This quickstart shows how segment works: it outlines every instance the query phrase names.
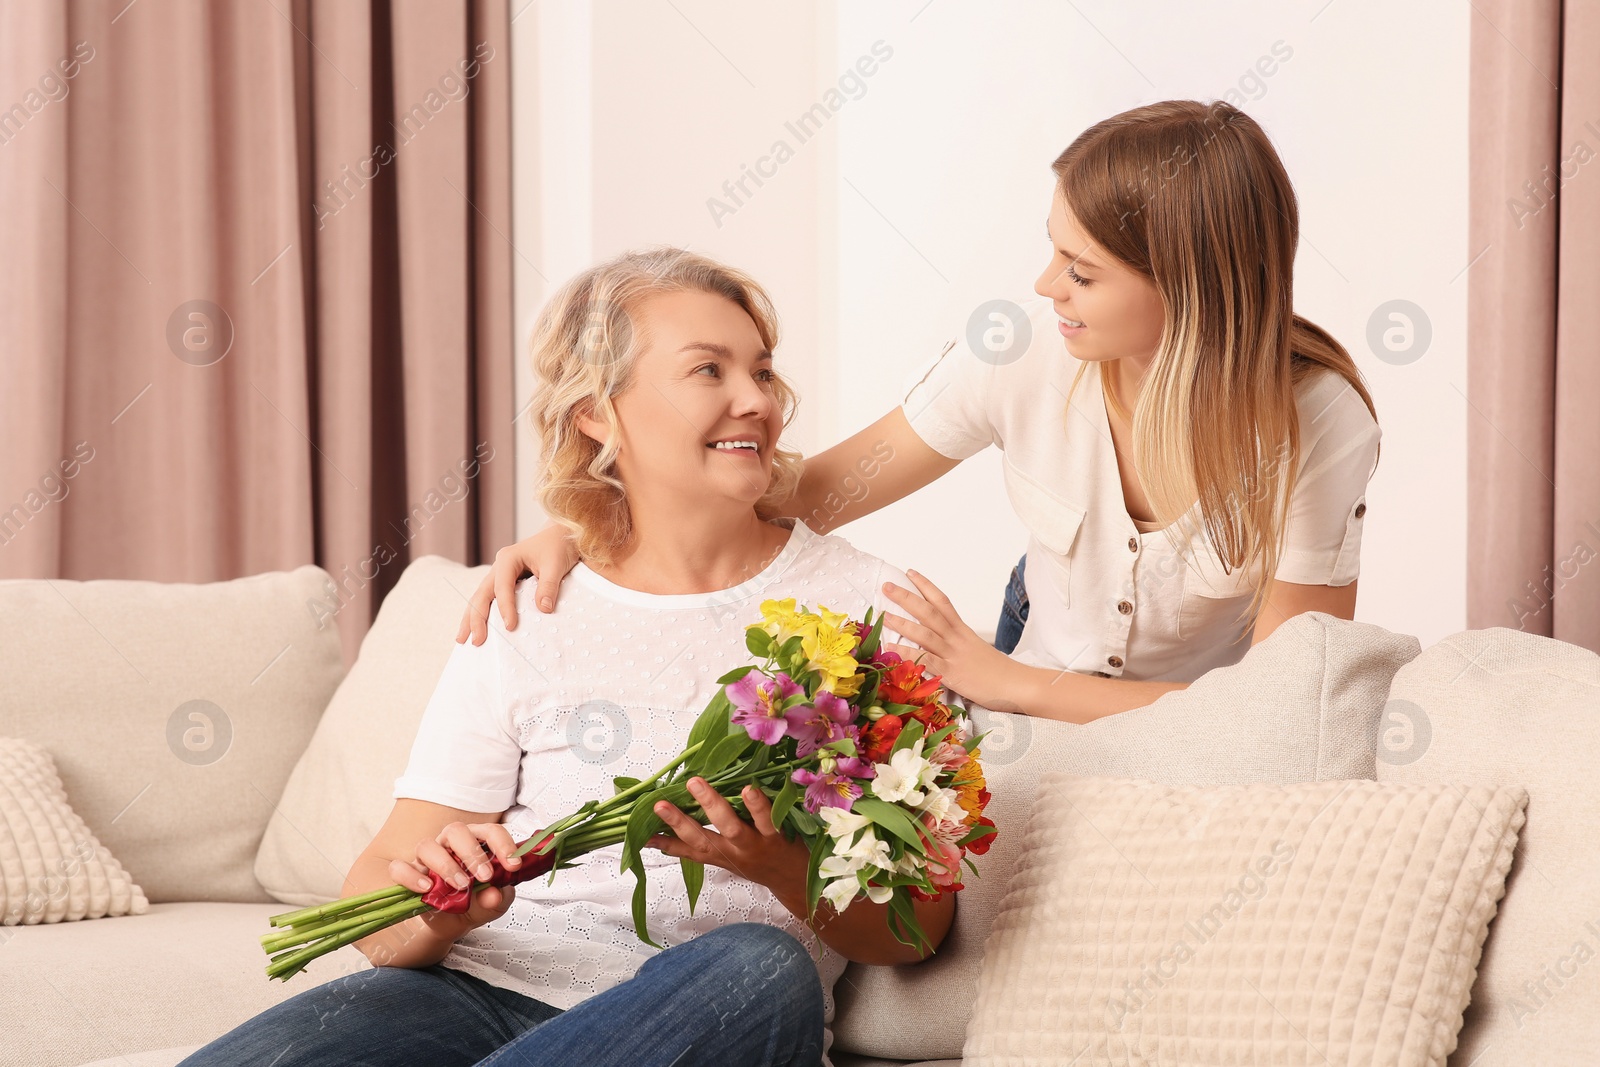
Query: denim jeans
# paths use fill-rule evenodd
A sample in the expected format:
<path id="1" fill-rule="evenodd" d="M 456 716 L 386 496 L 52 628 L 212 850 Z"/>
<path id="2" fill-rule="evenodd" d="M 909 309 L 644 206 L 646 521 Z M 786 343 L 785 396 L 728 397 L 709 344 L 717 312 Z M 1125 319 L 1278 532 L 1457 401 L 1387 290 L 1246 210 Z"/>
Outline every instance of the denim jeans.
<path id="1" fill-rule="evenodd" d="M 1001 615 L 997 626 L 994 644 L 997 649 L 1008 654 L 1014 651 L 1022 633 L 1028 614 L 1028 601 L 1024 580 L 1024 574 L 1026 558 L 1025 553 L 1014 568 L 1005 591 Z"/>
<path id="2" fill-rule="evenodd" d="M 500 1067 L 633 1067 L 744 1064 L 777 1067 L 814 1067 L 821 1063 L 824 1003 L 819 973 L 804 946 L 785 930 L 761 922 L 728 924 L 649 957 L 633 977 L 564 1011 L 439 964 L 422 968 L 377 967 L 308 989 L 251 1019 L 192 1054 L 179 1067 L 389 1067 L 473 1065 Z"/>

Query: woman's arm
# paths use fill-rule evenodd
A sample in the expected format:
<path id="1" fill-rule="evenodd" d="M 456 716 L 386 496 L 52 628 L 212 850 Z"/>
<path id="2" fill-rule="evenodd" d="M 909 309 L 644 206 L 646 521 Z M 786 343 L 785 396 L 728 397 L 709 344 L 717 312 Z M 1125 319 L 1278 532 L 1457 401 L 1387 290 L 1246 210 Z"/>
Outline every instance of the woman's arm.
<path id="1" fill-rule="evenodd" d="M 419 862 L 419 843 L 432 842 L 449 826 L 456 823 L 498 823 L 502 813 L 471 812 L 420 800 L 400 798 L 376 836 L 356 860 L 346 878 L 342 894 L 347 897 L 398 884 L 423 892 L 422 878 L 465 872 L 451 862 L 435 855 L 429 866 Z M 419 968 L 439 962 L 462 934 L 505 913 L 515 895 L 513 890 L 487 886 L 475 892 L 468 911 L 458 916 L 431 912 L 408 919 L 355 942 L 356 947 L 376 966 Z M 503 830 L 504 838 L 494 850 L 505 861 L 515 846 Z"/>
<path id="2" fill-rule="evenodd" d="M 998 651 L 963 622 L 946 596 L 922 576 L 910 571 L 921 595 L 891 586 L 885 590 L 894 602 L 915 615 L 914 619 L 887 613 L 884 623 L 924 647 L 922 651 L 889 646 L 909 658 L 921 658 L 932 673 L 944 676 L 947 687 L 986 708 L 1080 724 L 1148 705 L 1166 693 L 1186 689 L 1189 683 L 1106 678 L 1069 671 L 1025 665 Z M 1272 580 L 1252 636 L 1252 646 L 1264 640 L 1289 618 L 1308 611 L 1319 611 L 1344 619 L 1353 619 L 1356 597 L 1356 582 L 1343 586 L 1314 586 Z"/>
<path id="3" fill-rule="evenodd" d="M 897 407 L 871 425 L 842 442 L 807 460 L 798 488 L 781 513 L 801 519 L 817 533 L 827 533 L 874 512 L 914 492 L 952 470 L 960 462 L 935 451 L 912 428 L 902 407 Z"/>

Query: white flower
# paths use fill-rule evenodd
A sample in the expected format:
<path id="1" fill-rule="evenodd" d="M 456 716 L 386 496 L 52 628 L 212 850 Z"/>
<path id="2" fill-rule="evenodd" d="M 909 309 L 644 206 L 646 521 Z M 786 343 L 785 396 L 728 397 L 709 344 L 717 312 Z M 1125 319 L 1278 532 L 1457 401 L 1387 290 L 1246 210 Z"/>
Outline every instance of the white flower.
<path id="1" fill-rule="evenodd" d="M 952 810 L 959 809 L 959 795 L 957 791 L 947 787 L 933 789 L 919 809 L 922 814 L 930 816 L 935 825 L 952 820 Z"/>
<path id="2" fill-rule="evenodd" d="M 909 747 L 894 752 L 889 763 L 876 763 L 872 789 L 877 797 L 891 803 L 904 802 L 912 807 L 921 804 L 924 798 L 922 787 L 925 781 L 931 782 L 937 778 L 938 769 Z"/>
<path id="3" fill-rule="evenodd" d="M 822 895 L 830 902 L 837 913 L 843 914 L 850 903 L 856 896 L 860 887 L 856 878 L 852 876 L 839 878 L 826 884 L 822 891 Z"/>
<path id="4" fill-rule="evenodd" d="M 834 852 L 824 858 L 819 865 L 819 873 L 823 878 L 836 879 L 851 877 L 866 866 L 887 867 L 891 861 L 888 844 L 878 839 L 872 828 L 862 831 L 861 838 L 852 845 L 844 846 L 842 841 L 836 842 Z"/>
<path id="5" fill-rule="evenodd" d="M 885 903 L 893 896 L 893 888 L 886 886 L 869 886 L 866 889 L 866 894 L 872 902 L 880 904 Z"/>
<path id="6" fill-rule="evenodd" d="M 864 816 L 839 807 L 829 805 L 821 808 L 820 813 L 828 835 L 835 838 L 851 837 L 855 832 L 871 825 L 871 820 Z"/>

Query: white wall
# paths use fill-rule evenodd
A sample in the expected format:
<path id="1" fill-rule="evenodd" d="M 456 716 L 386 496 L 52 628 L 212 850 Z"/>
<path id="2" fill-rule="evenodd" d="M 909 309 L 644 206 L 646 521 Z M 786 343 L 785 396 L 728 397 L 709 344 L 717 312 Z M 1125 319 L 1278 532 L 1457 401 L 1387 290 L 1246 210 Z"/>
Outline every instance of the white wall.
<path id="1" fill-rule="evenodd" d="M 1053 181 L 1047 165 L 1082 129 L 1113 113 L 1159 99 L 1232 97 L 1272 135 L 1301 199 L 1296 309 L 1333 332 L 1355 356 L 1372 390 L 1384 431 L 1383 454 L 1369 493 L 1358 618 L 1417 635 L 1425 645 L 1465 626 L 1465 319 L 1468 8 L 1438 0 L 1402 5 L 1350 0 L 1289 5 L 1233 0 L 1192 8 L 1161 2 L 989 2 L 980 8 L 947 0 L 815 5 L 779 10 L 700 0 L 543 4 L 516 25 L 518 246 L 541 250 L 540 270 L 557 282 L 592 259 L 636 243 L 681 242 L 749 269 L 772 289 L 788 329 L 778 357 L 803 390 L 802 419 L 789 440 L 810 453 L 883 415 L 910 370 L 933 355 L 974 305 L 997 296 L 1027 297 L 1047 250 L 1042 228 Z M 1004 581 L 1026 538 L 1002 491 L 997 453 L 972 459 L 931 488 L 843 530 L 854 543 L 940 583 L 976 630 L 992 633 Z M 1420 305 L 1432 325 L 1430 349 L 1405 365 L 1379 360 L 1367 343 L 1368 321 L 1380 304 L 1399 297 Z M 784 139 L 798 150 L 718 226 L 705 202 Z M 803 143 L 784 125 L 813 105 L 880 40 L 872 74 L 851 84 L 819 133 Z M 519 324 L 524 340 L 543 290 L 519 258 Z M 525 491 L 519 507 L 519 536 L 539 525 L 538 510 Z M 519 396 L 527 397 L 527 371 L 519 355 Z M 533 469 L 526 447 L 518 470 Z"/>

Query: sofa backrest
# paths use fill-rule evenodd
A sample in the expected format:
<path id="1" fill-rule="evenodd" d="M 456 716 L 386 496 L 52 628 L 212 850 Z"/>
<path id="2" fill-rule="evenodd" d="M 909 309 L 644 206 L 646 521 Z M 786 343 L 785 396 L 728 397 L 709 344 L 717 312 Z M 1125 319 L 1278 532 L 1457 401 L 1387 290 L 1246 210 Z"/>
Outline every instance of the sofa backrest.
<path id="1" fill-rule="evenodd" d="M 331 578 L 316 566 L 197 585 L 123 580 L 9 580 L 0 583 L 0 735 L 23 737 L 44 746 L 54 758 L 72 806 L 152 901 L 270 901 L 253 874 L 254 859 L 274 804 L 344 672 L 337 627 L 311 607 L 324 602 Z"/>
<path id="2" fill-rule="evenodd" d="M 453 647 L 454 637 L 468 598 L 490 566 L 470 567 L 432 554 L 412 560 L 385 599 L 351 669 L 331 699 L 311 741 L 295 766 L 263 838 L 254 870 L 262 885 L 279 901 L 304 907 L 341 897 L 345 874 L 376 834 L 394 805 L 393 786 L 406 767 L 420 721 Z"/>
<path id="3" fill-rule="evenodd" d="M 1454 1067 L 1520 1067 L 1525 1064 L 1592 1064 L 1600 1041 L 1600 850 L 1595 844 L 1600 821 L 1600 656 L 1576 645 L 1499 626 L 1452 634 L 1430 647 L 1397 674 L 1383 718 L 1377 777 L 1381 782 L 1525 787 L 1529 795 L 1527 814 L 1499 910 L 1490 927 L 1456 1049 L 1448 1061 Z"/>
<path id="4" fill-rule="evenodd" d="M 959 1060 L 990 927 L 1017 860 L 1021 836 L 1042 774 L 1056 770 L 1079 775 L 1141 778 L 1173 785 L 1288 783 L 1374 777 L 1376 723 L 1394 673 L 1420 651 L 1416 638 L 1317 612 L 1291 618 L 1234 665 L 1213 670 L 1180 691 L 1167 694 L 1150 705 L 1081 725 L 976 709 L 976 728 L 992 731 L 980 750 L 992 799 L 987 811 L 1000 831 L 988 855 L 972 858 L 982 877 L 965 877 L 952 930 L 933 957 L 912 967 L 848 966 L 836 988 L 835 1049 L 869 1056 Z"/>

